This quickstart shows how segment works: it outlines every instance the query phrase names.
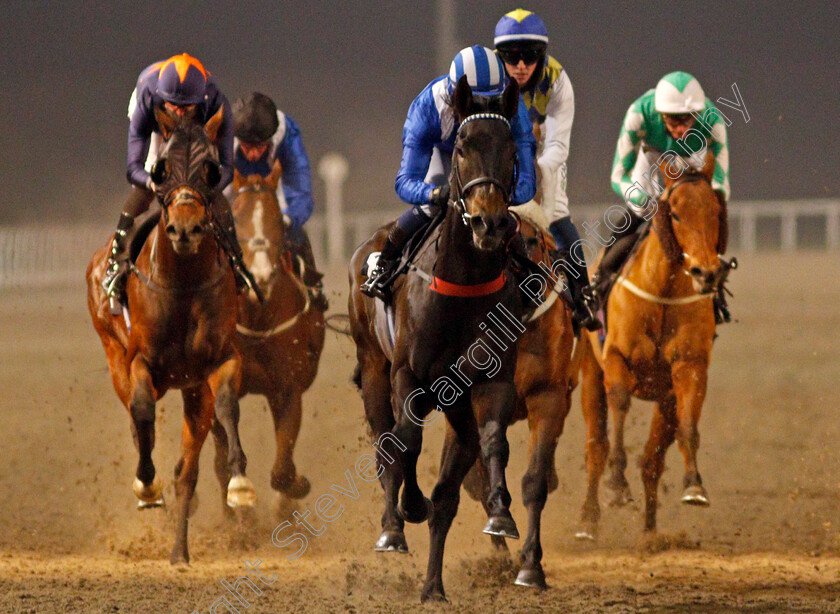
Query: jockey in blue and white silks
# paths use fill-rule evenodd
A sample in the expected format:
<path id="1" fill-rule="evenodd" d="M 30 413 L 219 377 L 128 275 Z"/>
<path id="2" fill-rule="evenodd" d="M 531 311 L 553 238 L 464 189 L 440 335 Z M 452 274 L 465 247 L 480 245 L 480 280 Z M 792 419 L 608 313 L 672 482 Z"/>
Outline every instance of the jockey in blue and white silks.
<path id="1" fill-rule="evenodd" d="M 558 252 L 571 252 L 566 260 L 571 270 L 566 275 L 577 322 L 592 330 L 598 325 L 588 292 L 588 279 L 585 260 L 580 246 L 573 250 L 580 237 L 570 215 L 566 188 L 569 147 L 575 108 L 574 92 L 566 69 L 553 57 L 547 54 L 548 36 L 547 28 L 541 18 L 531 11 L 517 9 L 504 15 L 495 26 L 494 45 L 509 77 L 517 82 L 531 121 L 539 130 L 540 137 L 536 162 L 540 170 L 541 205 L 550 223 L 549 229 L 557 244 Z M 554 253 L 552 258 L 559 259 L 560 253 Z"/>
<path id="2" fill-rule="evenodd" d="M 383 297 L 387 294 L 380 283 L 388 280 L 397 264 L 402 249 L 414 233 L 425 227 L 449 200 L 449 187 L 448 180 L 453 148 L 459 125 L 448 100 L 459 78 L 465 75 L 474 94 L 487 97 L 501 95 L 508 82 L 500 60 L 490 49 L 476 45 L 461 50 L 451 62 L 449 74 L 437 78 L 428 84 L 410 105 L 403 131 L 403 153 L 394 188 L 402 200 L 412 205 L 396 222 L 383 248 L 376 268 L 369 273 L 368 280 L 362 287 L 362 291 L 370 295 Z M 517 146 L 518 180 L 512 191 L 512 204 L 519 204 L 532 200 L 536 189 L 534 159 L 536 145 L 526 107 L 520 98 L 516 116 L 510 120 L 512 134 Z"/>
<path id="3" fill-rule="evenodd" d="M 281 179 L 277 188 L 277 197 L 286 227 L 285 236 L 288 246 L 294 255 L 302 257 L 304 264 L 301 271 L 304 283 L 309 287 L 317 307 L 326 310 L 327 302 L 322 292 L 321 274 L 317 272 L 310 242 L 303 227 L 311 216 L 314 209 L 310 163 L 299 128 L 292 118 L 277 109 L 271 98 L 259 92 L 254 92 L 246 100 L 238 99 L 234 105 L 234 166 L 237 172 L 246 177 L 255 174 L 265 177 L 270 174 L 276 162 L 282 167 Z M 231 200 L 236 196 L 229 187 L 228 196 Z"/>
<path id="4" fill-rule="evenodd" d="M 142 71 L 130 99 L 128 109 L 129 125 L 126 168 L 127 179 L 132 186 L 132 191 L 123 208 L 113 240 L 110 255 L 102 285 L 111 300 L 112 311 L 118 314 L 120 302 L 124 304 L 124 288 L 128 265 L 128 237 L 133 228 L 135 217 L 146 212 L 155 196 L 155 186 L 149 173 L 157 159 L 163 140 L 156 113 L 164 113 L 174 118 L 185 117 L 202 125 L 221 112 L 221 123 L 214 142 L 219 156 L 221 178 L 210 205 L 216 225 L 221 231 L 222 246 L 231 258 L 231 262 L 239 287 L 256 287 L 242 261 L 229 204 L 221 191 L 231 181 L 233 174 L 233 119 L 228 101 L 218 88 L 213 77 L 196 58 L 184 53 L 150 65 Z"/>

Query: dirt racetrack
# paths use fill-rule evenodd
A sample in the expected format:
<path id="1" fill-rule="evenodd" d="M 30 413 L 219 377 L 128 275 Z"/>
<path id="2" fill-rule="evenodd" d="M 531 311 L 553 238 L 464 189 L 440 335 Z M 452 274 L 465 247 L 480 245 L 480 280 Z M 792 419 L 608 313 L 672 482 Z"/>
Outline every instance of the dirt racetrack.
<path id="1" fill-rule="evenodd" d="M 246 575 L 245 561 L 261 560 L 260 572 L 275 581 L 250 599 L 249 612 L 662 612 L 840 612 L 840 424 L 836 391 L 840 368 L 840 261 L 833 253 L 745 257 L 733 277 L 733 312 L 739 323 L 719 328 L 701 429 L 700 468 L 713 505 L 705 510 L 679 504 L 683 462 L 675 445 L 668 454 L 659 514 L 660 538 L 643 541 L 640 506 L 615 509 L 604 506 L 601 539 L 593 546 L 572 539 L 585 489 L 583 422 L 577 393 L 556 457 L 561 487 L 548 497 L 543 526 L 544 565 L 551 589 L 541 593 L 513 586 L 517 543 L 510 558 L 496 555 L 481 530 L 485 518 L 479 504 L 464 496 L 447 545 L 444 579 L 450 606 L 418 605 L 429 545 L 426 525 L 407 527 L 410 555 L 376 555 L 371 548 L 378 534 L 381 499 L 379 484 L 357 480 L 359 499 L 341 498 L 345 511 L 292 563 L 284 557 L 294 549 L 274 547 L 269 471 L 275 447 L 265 400 L 254 398 L 244 400 L 240 432 L 260 499 L 255 520 L 248 526 L 230 527 L 222 521 L 218 486 L 212 468 L 212 441 L 203 449 L 198 491 L 201 503 L 190 527 L 191 566 L 174 570 L 167 561 L 173 533 L 166 510 L 136 511 L 131 487 L 136 461 L 127 415 L 111 387 L 103 351 L 88 318 L 81 280 L 76 288 L 3 291 L 0 301 L 0 412 L 4 432 L 0 470 L 0 612 L 208 612 L 225 590 L 219 581 Z M 333 484 L 347 484 L 344 474 L 368 448 L 361 400 L 349 382 L 356 352 L 350 339 L 329 332 L 317 382 L 304 398 L 304 421 L 296 455 L 298 468 L 312 480 L 312 494 L 299 505 L 301 512 Z M 180 436 L 180 397 L 171 393 L 159 404 L 155 464 L 167 484 L 165 496 L 174 502 L 171 478 Z M 628 422 L 631 487 L 638 501 L 642 483 L 637 466 L 650 418 L 650 406 L 635 401 Z M 512 454 L 508 476 L 520 531 L 527 526 L 518 485 L 525 466 L 526 426 L 518 423 L 510 432 Z M 431 490 L 440 449 L 441 423 L 429 428 L 420 467 L 424 490 Z M 327 276 L 334 312 L 346 312 L 344 271 L 337 268 Z"/>

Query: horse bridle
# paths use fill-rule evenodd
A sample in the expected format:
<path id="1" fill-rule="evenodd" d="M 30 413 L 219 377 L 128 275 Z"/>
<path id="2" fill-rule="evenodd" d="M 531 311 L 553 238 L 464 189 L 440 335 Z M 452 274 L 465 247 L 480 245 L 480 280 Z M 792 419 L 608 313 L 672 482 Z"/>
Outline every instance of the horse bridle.
<path id="1" fill-rule="evenodd" d="M 518 158 L 514 159 L 514 167 L 509 187 L 505 186 L 498 178 L 486 176 L 480 176 L 473 179 L 464 184 L 461 177 L 457 156 L 454 156 L 452 168 L 456 183 L 456 190 L 454 195 L 450 198 L 449 203 L 459 214 L 464 224 L 469 227 L 473 215 L 468 213 L 466 207 L 466 196 L 471 189 L 479 185 L 489 184 L 494 185 L 500 190 L 507 205 L 511 203 L 513 190 L 515 185 L 518 172 Z M 489 119 L 503 122 L 511 133 L 510 121 L 502 115 L 494 113 L 476 113 L 465 118 L 459 127 L 456 136 L 456 142 L 460 138 L 462 129 L 470 122 L 483 119 Z"/>

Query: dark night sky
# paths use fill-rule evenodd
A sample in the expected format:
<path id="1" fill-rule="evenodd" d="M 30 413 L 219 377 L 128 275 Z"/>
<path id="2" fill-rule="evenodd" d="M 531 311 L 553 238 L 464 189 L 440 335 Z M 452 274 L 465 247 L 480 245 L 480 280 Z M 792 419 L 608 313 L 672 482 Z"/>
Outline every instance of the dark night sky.
<path id="1" fill-rule="evenodd" d="M 127 102 L 139 71 L 149 63 L 185 51 L 200 57 L 231 101 L 255 88 L 270 95 L 300 124 L 313 164 L 330 149 L 345 153 L 352 165 L 346 193 L 351 206 L 363 209 L 396 205 L 393 182 L 399 161 L 402 122 L 411 99 L 445 67 L 435 66 L 435 2 L 210 2 L 3 2 L 0 66 L 0 145 L 4 154 L 0 170 L 0 222 L 80 219 L 115 222 L 127 189 L 124 174 Z M 696 75 L 710 98 L 732 98 L 731 83 L 737 82 L 751 117 L 748 125 L 734 112 L 730 135 L 733 199 L 831 197 L 840 195 L 836 127 L 840 105 L 840 12 L 837 3 L 775 2 L 658 2 L 652 3 L 530 2 L 524 6 L 541 14 L 550 31 L 549 51 L 567 68 L 576 93 L 576 115 L 571 144 L 569 191 L 572 204 L 612 201 L 608 177 L 620 123 L 628 104 L 668 72 L 682 68 Z M 494 24 L 514 4 L 473 0 L 457 2 L 457 37 L 463 45 L 479 43 L 491 46 Z M 321 182 L 315 180 L 316 198 L 321 195 Z"/>

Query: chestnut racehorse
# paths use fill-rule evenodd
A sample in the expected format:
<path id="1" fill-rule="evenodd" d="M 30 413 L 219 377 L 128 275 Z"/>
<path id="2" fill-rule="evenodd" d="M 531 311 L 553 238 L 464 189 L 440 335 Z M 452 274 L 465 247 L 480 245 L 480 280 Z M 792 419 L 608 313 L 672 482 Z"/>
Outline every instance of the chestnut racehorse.
<path id="1" fill-rule="evenodd" d="M 160 219 L 143 246 L 127 280 L 126 293 L 131 317 L 111 316 L 107 297 L 100 285 L 107 261 L 109 243 L 95 253 L 87 270 L 88 306 L 95 328 L 103 343 L 115 391 L 129 412 L 134 440 L 140 456 L 133 488 L 140 508 L 162 505 L 162 484 L 151 458 L 155 440 L 155 405 L 168 389 L 181 389 L 184 402 L 182 454 L 175 467 L 177 507 L 176 539 L 170 558 L 171 563 L 189 562 L 187 538 L 189 508 L 197 480 L 199 453 L 215 417 L 231 443 L 227 464 L 232 478 L 224 486 L 228 506 L 253 506 L 256 492 L 245 474 L 246 459 L 238 437 L 238 392 L 241 376 L 241 358 L 235 343 L 237 295 L 233 273 L 210 228 L 210 204 L 221 176 L 213 142 L 222 120 L 222 109 L 203 126 L 182 120 L 176 126 L 164 112 L 156 114 L 166 143 L 152 172 L 162 206 Z"/>
<path id="2" fill-rule="evenodd" d="M 243 244 L 244 260 L 263 293 L 266 301 L 261 304 L 253 292 L 240 297 L 237 342 L 243 360 L 243 374 L 239 394 L 257 394 L 265 396 L 272 412 L 276 443 L 276 457 L 271 474 L 271 487 L 292 499 L 301 499 L 309 493 L 310 484 L 306 477 L 297 473 L 293 459 L 293 453 L 301 422 L 303 392 L 310 387 L 316 375 L 320 356 L 324 343 L 324 313 L 313 307 L 307 289 L 293 271 L 289 252 L 286 243 L 283 216 L 276 194 L 281 168 L 278 161 L 269 176 L 252 175 L 245 178 L 236 171 L 232 185 L 236 195 L 233 205 L 238 237 Z M 214 434 L 217 446 L 216 470 L 221 484 L 225 484 L 229 476 L 225 460 L 227 447 L 224 429 L 216 428 Z"/>
<path id="3" fill-rule="evenodd" d="M 664 468 L 664 454 L 676 438 L 685 464 L 683 503 L 704 506 L 710 505 L 697 465 L 699 441 L 698 423 L 707 388 L 707 377 L 716 324 L 712 299 L 724 272 L 719 255 L 719 239 L 727 233 L 720 203 L 710 184 L 715 162 L 709 155 L 701 172 L 663 161 L 659 166 L 666 187 L 652 221 L 652 229 L 621 272 L 606 305 L 608 330 L 601 352 L 596 335 L 589 335 L 582 361 L 582 403 L 587 426 L 587 465 L 589 480 L 578 539 L 596 539 L 599 515 L 598 486 L 610 449 L 606 431 L 608 406 L 614 420 L 614 443 L 609 458 L 612 474 L 608 484 L 616 491 L 615 505 L 631 500 L 625 473 L 627 461 L 623 439 L 624 424 L 632 396 L 655 403 L 649 438 L 643 454 L 642 473 L 645 495 L 645 531 L 656 530 L 657 487 Z"/>
<path id="4" fill-rule="evenodd" d="M 540 539 L 541 516 L 548 494 L 557 488 L 558 482 L 554 460 L 555 450 L 570 408 L 570 398 L 573 387 L 571 365 L 574 336 L 568 303 L 555 293 L 547 294 L 546 307 L 541 305 L 526 326 L 526 330 L 519 341 L 515 376 L 516 392 L 516 407 L 511 422 L 527 419 L 530 433 L 528 469 L 522 479 L 523 503 L 528 511 L 528 533 L 521 552 L 522 567 L 515 581 L 516 585 L 540 588 L 546 588 L 545 575 L 541 564 L 542 550 Z M 550 269 L 549 251 L 555 247 L 550 234 L 541 230 L 526 218 L 526 210 L 521 213 L 522 220 L 520 230 L 528 246 L 531 258 L 536 263 L 542 262 Z M 471 497 L 486 504 L 489 487 L 488 474 L 480 457 L 463 484 Z M 493 544 L 500 549 L 507 549 L 504 537 L 492 536 Z M 545 289 L 551 291 L 555 281 L 546 277 Z"/>
<path id="5" fill-rule="evenodd" d="M 465 76 L 457 83 L 452 96 L 452 108 L 459 123 L 450 176 L 452 200 L 439 229 L 426 238 L 410 272 L 397 279 L 393 288 L 393 345 L 378 336 L 377 328 L 388 310 L 381 302 L 363 295 L 358 288 L 365 278 L 363 269 L 371 254 L 381 248 L 388 231 L 386 226 L 356 250 L 351 261 L 349 311 L 358 362 L 356 380 L 361 389 L 366 415 L 377 445 L 378 474 L 385 493 L 385 510 L 377 550 L 406 551 L 403 523 L 430 521 L 430 554 L 421 600 L 445 600 L 442 571 L 445 540 L 457 511 L 462 481 L 481 450 L 490 474 L 489 520 L 484 532 L 498 535 L 519 536 L 509 510 L 510 496 L 504 479 L 509 452 L 506 431 L 515 403 L 514 373 L 516 365 L 516 343 L 481 347 L 493 317 L 519 316 L 521 305 L 516 283 L 505 274 L 508 255 L 504 239 L 510 231 L 507 207 L 513 185 L 516 149 L 508 122 L 516 112 L 520 94 L 514 80 L 499 98 L 474 98 Z M 439 403 L 450 427 L 444 445 L 439 478 L 429 501 L 417 483 L 416 463 L 422 448 L 423 426 L 441 416 L 427 417 Z"/>

